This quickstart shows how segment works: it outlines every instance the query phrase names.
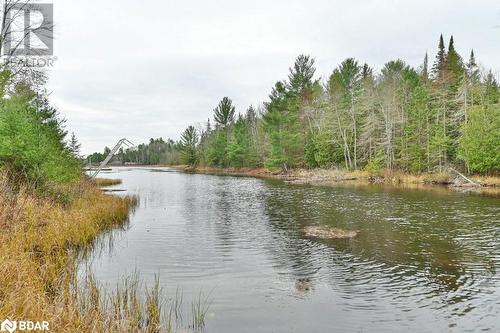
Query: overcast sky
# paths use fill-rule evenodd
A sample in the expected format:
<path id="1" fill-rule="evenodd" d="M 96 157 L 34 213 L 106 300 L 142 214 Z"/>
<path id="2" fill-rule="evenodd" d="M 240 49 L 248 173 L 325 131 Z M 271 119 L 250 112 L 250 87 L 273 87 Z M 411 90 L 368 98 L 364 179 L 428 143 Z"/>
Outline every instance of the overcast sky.
<path id="1" fill-rule="evenodd" d="M 305 53 L 315 57 L 318 78 L 326 78 L 344 58 L 353 57 L 379 70 L 387 60 L 399 58 L 414 66 L 420 65 L 427 49 L 432 62 L 440 33 L 448 40 L 453 33 L 457 50 L 467 59 L 471 48 L 475 50 L 478 61 L 498 75 L 500 68 L 500 0 L 453 0 L 415 1 L 367 0 L 363 1 L 301 0 L 258 0 L 248 1 L 226 0 L 211 1 L 191 0 L 141 0 L 90 0 L 80 1 L 54 0 L 55 40 L 53 53 L 58 58 L 50 74 L 49 86 L 52 101 L 66 119 L 68 131 L 74 131 L 82 144 L 82 152 L 86 154 L 114 145 L 118 139 L 125 137 L 137 144 L 159 137 L 178 139 L 180 132 L 189 125 L 202 122 L 212 116 L 213 109 L 224 95 L 232 98 L 239 112 L 243 112 L 250 104 L 257 105 L 265 100 L 275 82 L 286 77 L 289 68 L 298 54 Z"/>

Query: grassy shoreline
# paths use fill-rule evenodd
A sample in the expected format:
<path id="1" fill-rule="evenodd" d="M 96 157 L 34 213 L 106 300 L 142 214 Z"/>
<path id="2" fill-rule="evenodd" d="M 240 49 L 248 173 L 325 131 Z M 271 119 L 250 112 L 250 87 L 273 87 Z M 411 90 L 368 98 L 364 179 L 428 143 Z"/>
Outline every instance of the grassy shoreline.
<path id="1" fill-rule="evenodd" d="M 106 187 L 110 186 L 117 185 L 121 184 L 123 182 L 119 179 L 115 179 L 101 178 L 94 178 L 93 181 L 97 187 Z"/>
<path id="2" fill-rule="evenodd" d="M 173 298 L 167 298 L 160 286 L 158 276 L 153 286 L 142 285 L 138 272 L 130 276 L 125 276 L 112 292 L 102 288 L 89 269 L 82 273 L 85 255 L 95 247 L 98 237 L 113 229 L 126 227 L 129 214 L 137 204 L 137 198 L 129 196 L 120 197 L 107 194 L 99 187 L 122 182 L 118 180 L 99 179 L 95 180 L 85 178 L 68 185 L 54 185 L 57 195 L 52 197 L 41 196 L 34 188 L 17 188 L 7 174 L 0 169 L 0 319 L 27 320 L 35 322 L 48 322 L 51 332 L 175 332 L 183 327 L 181 310 L 182 295 L 178 294 Z M 204 327 L 206 314 L 208 310 L 208 299 L 200 293 L 199 299 L 192 300 L 191 313 L 192 319 L 188 327 L 191 331 L 199 331 Z"/>
<path id="3" fill-rule="evenodd" d="M 64 202 L 39 196 L 31 189 L 23 188 L 18 191 L 13 191 L 11 182 L 5 174 L 0 173 L 0 263 L 0 318 L 19 320 L 46 321 L 50 323 L 50 331 L 67 332 L 91 331 L 100 326 L 104 327 L 105 314 L 100 313 L 97 306 L 92 309 L 83 306 L 91 297 L 91 293 L 83 293 L 77 283 L 77 255 L 81 250 L 91 246 L 96 237 L 103 232 L 126 223 L 129 212 L 136 205 L 136 199 L 132 197 L 118 197 L 104 194 L 92 183 L 85 179 L 57 189 L 66 196 Z"/>
<path id="4" fill-rule="evenodd" d="M 346 171 L 338 169 L 292 169 L 285 173 L 280 170 L 273 170 L 265 168 L 226 168 L 204 167 L 193 167 L 185 165 L 175 165 L 170 167 L 183 172 L 211 174 L 245 176 L 264 178 L 278 179 L 297 184 L 326 185 L 333 185 L 339 183 L 354 183 L 358 185 L 381 184 L 399 186 L 404 185 L 417 187 L 423 185 L 430 187 L 448 188 L 452 190 L 467 192 L 471 191 L 489 194 L 500 194 L 500 176 L 487 176 L 475 175 L 467 177 L 479 185 L 477 186 L 469 183 L 453 172 L 431 173 L 411 174 L 396 170 L 384 170 L 377 173 L 371 173 L 367 171 Z"/>
<path id="5" fill-rule="evenodd" d="M 70 201 L 63 203 L 36 195 L 32 189 L 24 188 L 14 192 L 11 182 L 6 175 L 0 173 L 0 251 L 0 318 L 9 318 L 15 320 L 49 321 L 51 331 L 62 332 L 92 331 L 95 324 L 99 327 L 99 316 L 96 309 L 91 311 L 81 306 L 84 296 L 79 289 L 76 280 L 77 268 L 77 253 L 81 250 L 89 247 L 100 233 L 125 223 L 130 210 L 135 204 L 135 198 L 129 197 L 120 198 L 103 194 L 94 184 L 87 180 L 82 180 L 58 189 Z"/>

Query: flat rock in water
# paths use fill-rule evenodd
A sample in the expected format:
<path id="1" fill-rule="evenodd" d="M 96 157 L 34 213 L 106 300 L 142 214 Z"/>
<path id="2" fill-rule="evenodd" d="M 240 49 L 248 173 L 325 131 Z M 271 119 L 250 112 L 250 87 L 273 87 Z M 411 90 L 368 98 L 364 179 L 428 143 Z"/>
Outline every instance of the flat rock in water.
<path id="1" fill-rule="evenodd" d="M 305 236 L 312 237 L 327 239 L 351 238 L 356 237 L 360 230 L 347 230 L 336 228 L 320 227 L 314 226 L 310 226 L 303 229 Z"/>

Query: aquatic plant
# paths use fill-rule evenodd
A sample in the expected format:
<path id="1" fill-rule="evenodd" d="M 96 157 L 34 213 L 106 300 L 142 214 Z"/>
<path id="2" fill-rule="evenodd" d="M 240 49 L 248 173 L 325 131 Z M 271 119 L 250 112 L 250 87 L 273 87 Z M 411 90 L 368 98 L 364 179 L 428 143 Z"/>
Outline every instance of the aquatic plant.
<path id="1" fill-rule="evenodd" d="M 122 183 L 121 179 L 117 179 L 101 178 L 95 178 L 93 180 L 96 185 L 100 187 L 104 187 L 109 186 L 118 185 Z"/>
<path id="2" fill-rule="evenodd" d="M 100 286 L 89 268 L 82 272 L 79 266 L 82 258 L 96 246 L 96 239 L 102 233 L 127 224 L 129 213 L 137 203 L 136 197 L 121 197 L 106 195 L 87 179 L 67 186 L 64 190 L 72 195 L 69 203 L 63 204 L 54 199 L 36 196 L 24 188 L 14 189 L 5 173 L 0 169 L 0 277 L 0 318 L 44 320 L 49 322 L 51 331 L 62 332 L 174 332 L 184 326 L 182 312 L 183 295 L 178 289 L 172 300 L 167 299 L 156 276 L 153 285 L 142 288 L 138 272 L 123 278 L 114 291 L 110 293 Z M 202 298 L 202 293 L 192 304 L 192 330 L 199 331 L 204 327 L 206 314 L 208 310 L 208 298 Z"/>

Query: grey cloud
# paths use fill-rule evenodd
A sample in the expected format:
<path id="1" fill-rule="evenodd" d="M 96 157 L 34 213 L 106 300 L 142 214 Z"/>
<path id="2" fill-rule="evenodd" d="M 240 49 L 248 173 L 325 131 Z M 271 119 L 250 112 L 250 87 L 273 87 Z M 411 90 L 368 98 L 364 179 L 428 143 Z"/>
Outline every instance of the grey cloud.
<path id="1" fill-rule="evenodd" d="M 500 70 L 499 45 L 500 4 L 497 0 L 389 1 L 380 0 L 350 1 L 228 1 L 131 1 L 94 0 L 80 1 L 54 0 L 54 16 L 56 27 L 55 54 L 58 58 L 50 77 L 49 85 L 54 102 L 68 121 L 68 129 L 78 134 L 85 154 L 98 150 L 122 137 L 127 137 L 138 143 L 147 141 L 151 137 L 171 137 L 176 139 L 186 126 L 207 120 L 221 96 L 231 96 L 241 113 L 249 105 L 265 101 L 275 81 L 286 78 L 288 68 L 299 53 L 307 53 L 317 58 L 318 76 L 325 78 L 345 57 L 354 57 L 379 69 L 389 60 L 400 57 L 413 66 L 419 66 L 427 49 L 432 61 L 440 33 L 454 34 L 457 49 L 466 57 L 473 47 L 480 62 L 496 71 Z"/>

